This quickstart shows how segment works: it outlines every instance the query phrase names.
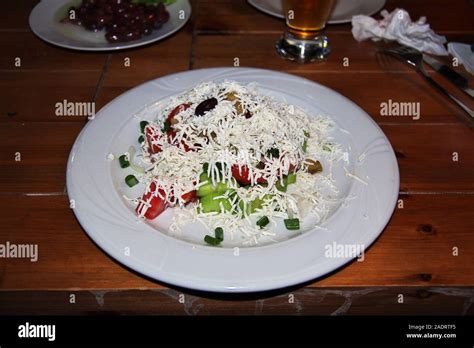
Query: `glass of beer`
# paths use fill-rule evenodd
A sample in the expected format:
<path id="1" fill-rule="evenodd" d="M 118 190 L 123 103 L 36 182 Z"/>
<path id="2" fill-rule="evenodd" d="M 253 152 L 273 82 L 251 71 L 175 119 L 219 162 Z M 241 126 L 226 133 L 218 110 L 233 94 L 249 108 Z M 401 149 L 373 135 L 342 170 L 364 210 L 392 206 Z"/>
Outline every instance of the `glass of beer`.
<path id="1" fill-rule="evenodd" d="M 328 18 L 334 4 L 334 0 L 283 0 L 283 6 L 286 22 L 286 29 L 284 34 L 281 39 L 276 42 L 276 51 L 284 58 L 302 63 L 305 63 L 324 60 L 328 55 L 330 51 L 328 38 L 324 34 L 324 29 Z"/>

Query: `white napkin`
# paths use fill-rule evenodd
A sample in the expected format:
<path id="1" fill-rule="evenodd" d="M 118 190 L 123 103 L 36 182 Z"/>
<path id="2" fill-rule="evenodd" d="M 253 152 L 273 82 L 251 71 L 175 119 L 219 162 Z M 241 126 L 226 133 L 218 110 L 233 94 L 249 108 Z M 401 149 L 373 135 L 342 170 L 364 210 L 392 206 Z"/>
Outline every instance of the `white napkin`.
<path id="1" fill-rule="evenodd" d="M 448 53 L 444 46 L 447 40 L 444 36 L 437 35 L 426 22 L 426 17 L 421 17 L 415 22 L 412 21 L 407 11 L 398 8 L 390 13 L 384 9 L 381 13 L 383 19 L 378 21 L 371 17 L 363 15 L 352 16 L 352 34 L 357 41 L 361 41 L 370 38 L 375 41 L 383 39 L 391 40 L 395 40 L 404 45 L 409 46 L 424 52 L 437 55 L 447 55 Z"/>
<path id="2" fill-rule="evenodd" d="M 474 74 L 474 53 L 471 49 L 471 45 L 455 42 L 450 42 L 448 45 L 448 50 L 450 54 L 457 58 L 459 63 L 462 64 L 469 73 Z"/>

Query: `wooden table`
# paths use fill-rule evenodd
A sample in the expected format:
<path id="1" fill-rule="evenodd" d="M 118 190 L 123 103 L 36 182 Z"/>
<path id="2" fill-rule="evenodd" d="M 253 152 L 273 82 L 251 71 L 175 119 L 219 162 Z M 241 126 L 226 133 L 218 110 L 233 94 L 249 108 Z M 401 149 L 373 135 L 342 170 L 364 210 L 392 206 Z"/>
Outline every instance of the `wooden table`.
<path id="1" fill-rule="evenodd" d="M 301 65 L 279 59 L 274 50 L 274 43 L 282 32 L 283 22 L 259 12 L 242 0 L 194 0 L 192 18 L 182 31 L 163 41 L 144 47 L 110 54 L 75 52 L 51 46 L 34 36 L 29 29 L 27 17 L 37 0 L 18 0 L 1 3 L 0 35 L 3 51 L 0 61 L 0 243 L 34 243 L 39 245 L 39 260 L 35 262 L 19 259 L 0 259 L 0 314 L 96 314 L 109 313 L 132 314 L 386 314 L 474 314 L 474 140 L 473 131 L 458 119 L 459 110 L 425 83 L 413 70 L 399 63 L 381 68 L 375 53 L 375 45 L 371 42 L 357 43 L 352 37 L 349 24 L 329 26 L 328 31 L 333 51 L 326 63 Z M 101 251 L 85 234 L 69 207 L 65 184 L 66 159 L 75 139 L 87 120 L 83 117 L 57 117 L 54 112 L 55 103 L 63 101 L 94 101 L 98 109 L 126 90 L 148 80 L 183 70 L 233 65 L 237 57 L 241 66 L 259 67 L 292 73 L 328 86 L 348 97 L 364 109 L 383 129 L 396 151 L 401 177 L 399 204 L 383 234 L 368 251 L 363 262 L 354 262 L 328 276 L 303 286 L 268 293 L 242 296 L 224 296 L 171 288 L 141 276 L 115 262 Z M 434 30 L 450 39 L 474 43 L 474 2 L 466 0 L 458 0 L 454 8 L 449 0 L 389 0 L 386 7 L 390 10 L 399 7 L 406 8 L 415 19 L 425 14 Z M 408 117 L 385 117 L 380 115 L 380 103 L 390 100 L 402 102 L 420 102 L 422 115 L 418 121 Z M 21 58 L 21 67 L 15 67 L 15 57 Z M 126 58 L 130 59 L 131 67 L 123 66 Z M 349 66 L 343 66 L 344 57 L 349 59 Z"/>

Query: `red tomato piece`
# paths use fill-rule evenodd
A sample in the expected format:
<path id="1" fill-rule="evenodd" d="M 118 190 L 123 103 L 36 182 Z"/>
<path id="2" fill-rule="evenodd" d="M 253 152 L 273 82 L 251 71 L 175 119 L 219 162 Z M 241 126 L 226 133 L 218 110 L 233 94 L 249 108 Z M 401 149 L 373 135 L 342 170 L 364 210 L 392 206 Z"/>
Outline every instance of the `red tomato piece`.
<path id="1" fill-rule="evenodd" d="M 242 185 L 249 185 L 251 182 L 249 172 L 249 170 L 247 166 L 242 166 L 239 169 L 239 165 L 233 165 L 231 168 L 232 176 Z M 258 183 L 264 183 L 268 182 L 262 177 L 260 177 L 256 179 L 257 184 Z"/>
<path id="2" fill-rule="evenodd" d="M 147 125 L 145 128 L 145 135 L 147 143 L 149 147 L 149 150 L 150 154 L 155 154 L 161 152 L 161 147 L 158 145 L 153 143 L 159 138 L 159 135 L 158 130 L 154 129 L 154 127 Z"/>
<path id="3" fill-rule="evenodd" d="M 189 203 L 195 201 L 197 198 L 197 191 L 195 190 L 188 192 L 182 195 L 181 198 L 186 202 L 184 203 Z"/>
<path id="4" fill-rule="evenodd" d="M 141 201 L 138 205 L 136 209 L 137 214 L 141 215 L 142 209 L 147 209 L 143 216 L 147 219 L 152 220 L 158 216 L 166 209 L 167 205 L 166 201 L 159 196 L 155 196 L 153 195 L 156 190 L 156 185 L 153 181 L 150 185 L 150 188 L 149 192 L 143 195 L 142 200 L 152 205 L 147 208 Z M 159 192 L 163 197 L 165 194 L 164 190 L 160 189 L 159 188 Z"/>
<path id="5" fill-rule="evenodd" d="M 242 185 L 249 185 L 251 182 L 249 174 L 249 170 L 247 166 L 243 166 L 239 167 L 238 165 L 233 165 L 231 168 L 232 176 Z"/>
<path id="6" fill-rule="evenodd" d="M 176 132 L 172 129 L 168 131 L 168 142 L 173 145 L 177 146 L 179 145 L 175 142 L 177 141 L 173 141 L 176 135 Z M 185 140 L 181 140 L 180 143 L 185 151 L 186 152 L 187 152 L 191 151 L 190 147 L 183 141 Z"/>
<path id="7" fill-rule="evenodd" d="M 167 120 L 171 127 L 174 123 L 174 120 L 175 116 L 179 114 L 181 112 L 189 108 L 191 105 L 187 103 L 183 103 L 175 107 L 170 113 L 167 118 Z"/>

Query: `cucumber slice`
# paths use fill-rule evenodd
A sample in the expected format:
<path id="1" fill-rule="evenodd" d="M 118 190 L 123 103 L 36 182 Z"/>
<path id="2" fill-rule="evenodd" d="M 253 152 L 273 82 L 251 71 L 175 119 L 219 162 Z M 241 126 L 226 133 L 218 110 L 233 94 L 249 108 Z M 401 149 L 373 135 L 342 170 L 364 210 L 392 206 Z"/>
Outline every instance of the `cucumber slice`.
<path id="1" fill-rule="evenodd" d="M 209 177 L 207 173 L 208 172 L 204 172 L 200 174 L 199 182 L 200 180 L 200 182 L 209 181 Z"/>
<path id="2" fill-rule="evenodd" d="M 212 193 L 207 195 L 200 198 L 200 202 L 202 207 L 202 212 L 204 213 L 215 212 L 220 212 L 221 210 L 221 202 L 223 206 L 225 211 L 229 211 L 232 209 L 232 205 L 228 198 L 215 198 L 223 195 L 221 194 L 223 193 Z"/>
<path id="3" fill-rule="evenodd" d="M 197 195 L 198 197 L 202 197 L 215 193 L 219 195 L 222 195 L 227 192 L 228 188 L 227 184 L 221 182 L 219 183 L 218 183 L 214 186 L 210 183 L 200 186 L 197 191 Z"/>
<path id="4" fill-rule="evenodd" d="M 242 200 L 239 202 L 239 206 L 241 210 L 246 212 L 247 215 L 254 213 L 256 210 L 262 208 L 263 204 L 264 201 L 258 198 L 246 204 Z"/>

